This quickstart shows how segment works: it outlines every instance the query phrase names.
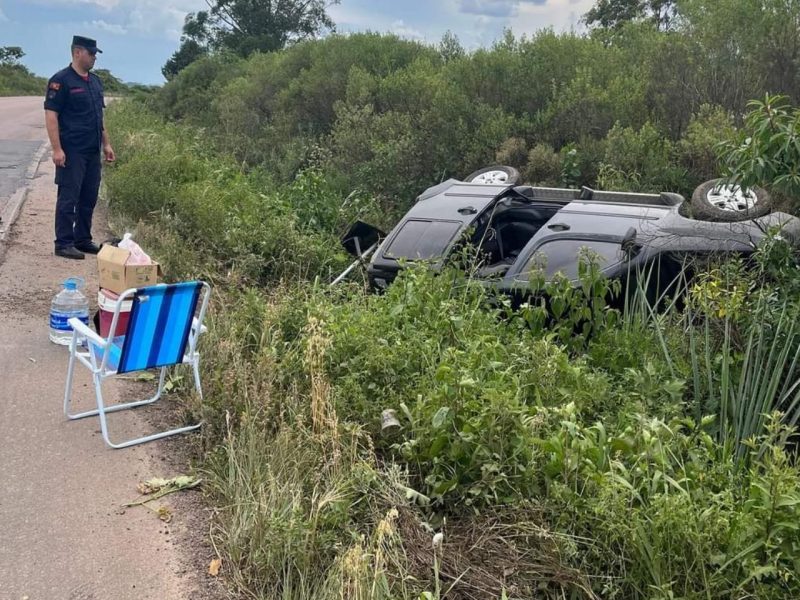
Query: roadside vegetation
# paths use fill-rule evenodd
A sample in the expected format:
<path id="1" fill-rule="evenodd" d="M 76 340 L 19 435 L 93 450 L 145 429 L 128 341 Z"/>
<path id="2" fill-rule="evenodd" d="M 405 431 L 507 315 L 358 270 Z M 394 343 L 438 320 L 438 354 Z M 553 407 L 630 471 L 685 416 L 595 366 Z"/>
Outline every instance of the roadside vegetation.
<path id="1" fill-rule="evenodd" d="M 587 35 L 539 33 L 528 39 L 505 38 L 489 49 L 466 52 L 451 34 L 435 48 L 381 34 L 335 35 L 261 53 L 218 49 L 212 43 L 146 102 L 118 102 L 107 115 L 119 157 L 104 177 L 113 218 L 159 259 L 171 279 L 202 277 L 214 284 L 213 309 L 203 349 L 205 401 L 182 395 L 186 408 L 207 420 L 197 450 L 216 518 L 212 536 L 230 585 L 248 597 L 270 599 L 604 598 L 707 599 L 800 597 L 800 484 L 795 427 L 800 416 L 800 282 L 795 254 L 785 241 L 775 237 L 751 259 L 693 264 L 683 299 L 654 311 L 641 294 L 601 279 L 591 256 L 583 257 L 581 290 L 560 281 L 532 281 L 551 298 L 549 314 L 539 299 L 515 308 L 454 266 L 435 276 L 423 267 L 407 269 L 384 295 L 368 294 L 359 275 L 337 287 L 327 285 L 351 260 L 338 245 L 338 234 L 356 217 L 388 227 L 425 187 L 497 162 L 519 167 L 528 183 L 688 193 L 703 180 L 726 174 L 770 188 L 789 212 L 797 210 L 798 137 L 799 63 L 774 36 L 800 36 L 796 4 L 766 1 L 748 18 L 740 1 L 697 2 L 640 2 L 640 12 L 614 12 L 615 2 L 598 2 Z M 609 291 L 627 295 L 623 314 L 605 303 Z"/>
<path id="2" fill-rule="evenodd" d="M 36 76 L 19 62 L 25 54 L 20 47 L 12 46 L 0 47 L 0 96 L 44 95 L 46 79 Z"/>

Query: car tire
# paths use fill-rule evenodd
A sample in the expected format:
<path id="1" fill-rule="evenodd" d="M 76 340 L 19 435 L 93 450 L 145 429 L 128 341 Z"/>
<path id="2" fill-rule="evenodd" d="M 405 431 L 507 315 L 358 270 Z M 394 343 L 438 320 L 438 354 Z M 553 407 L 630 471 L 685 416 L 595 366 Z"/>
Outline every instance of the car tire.
<path id="1" fill-rule="evenodd" d="M 772 208 L 772 202 L 769 193 L 762 188 L 756 186 L 744 191 L 738 186 L 732 185 L 724 179 L 715 179 L 704 182 L 694 190 L 691 199 L 691 211 L 694 218 L 701 220 L 723 222 L 736 222 L 760 217 L 770 212 Z"/>
<path id="2" fill-rule="evenodd" d="M 472 173 L 463 180 L 467 183 L 491 184 L 498 185 L 514 185 L 518 183 L 520 179 L 520 175 L 517 169 L 509 166 L 501 165 L 496 165 L 480 169 Z"/>

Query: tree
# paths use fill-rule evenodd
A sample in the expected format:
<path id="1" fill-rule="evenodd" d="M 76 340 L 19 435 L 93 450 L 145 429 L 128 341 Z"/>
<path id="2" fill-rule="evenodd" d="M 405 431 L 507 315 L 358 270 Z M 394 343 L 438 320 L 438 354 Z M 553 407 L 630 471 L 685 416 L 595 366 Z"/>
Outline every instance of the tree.
<path id="1" fill-rule="evenodd" d="M 208 12 L 200 11 L 196 13 L 190 13 L 186 15 L 182 31 L 181 46 L 168 60 L 162 68 L 162 73 L 167 80 L 174 78 L 180 71 L 199 58 L 207 54 L 210 40 L 210 21 Z"/>
<path id="2" fill-rule="evenodd" d="M 0 48 L 0 65 L 15 66 L 19 63 L 18 62 L 25 54 L 21 47 L 15 46 L 4 46 Z"/>
<path id="3" fill-rule="evenodd" d="M 791 0 L 680 0 L 681 28 L 700 44 L 704 62 L 713 69 L 708 74 L 716 89 L 710 96 L 711 101 L 742 111 L 747 99 L 763 96 L 764 91 L 788 96 L 792 103 L 800 103 L 800 1 Z M 733 97 L 733 101 L 726 102 L 726 97 Z"/>
<path id="4" fill-rule="evenodd" d="M 196 41 L 192 39 L 187 39 L 182 42 L 180 47 L 165 64 L 162 68 L 162 73 L 167 80 L 173 79 L 180 71 L 199 58 L 206 55 L 208 51 L 206 47 L 202 46 Z"/>
<path id="5" fill-rule="evenodd" d="M 466 53 L 457 36 L 448 29 L 443 36 L 438 47 L 439 54 L 445 62 L 449 62 L 464 57 Z"/>
<path id="6" fill-rule="evenodd" d="M 670 26 L 676 11 L 676 0 L 598 0 L 594 7 L 583 16 L 584 21 L 589 27 L 596 26 L 609 29 L 616 29 L 629 22 L 636 21 L 650 21 L 658 30 L 667 30 Z"/>
<path id="7" fill-rule="evenodd" d="M 293 42 L 314 37 L 323 31 L 336 29 L 326 10 L 331 4 L 338 4 L 340 0 L 206 0 L 210 8 L 208 15 L 208 30 L 215 46 L 231 50 L 245 57 L 257 51 L 266 52 L 278 50 Z"/>
<path id="8" fill-rule="evenodd" d="M 326 10 L 330 5 L 338 4 L 340 0 L 206 0 L 210 10 L 190 13 L 186 16 L 179 48 L 162 68 L 162 73 L 168 81 L 184 68 L 211 50 L 231 51 L 245 58 L 255 52 L 270 52 L 282 49 L 290 43 L 314 37 L 326 30 L 334 31 L 335 27 Z"/>

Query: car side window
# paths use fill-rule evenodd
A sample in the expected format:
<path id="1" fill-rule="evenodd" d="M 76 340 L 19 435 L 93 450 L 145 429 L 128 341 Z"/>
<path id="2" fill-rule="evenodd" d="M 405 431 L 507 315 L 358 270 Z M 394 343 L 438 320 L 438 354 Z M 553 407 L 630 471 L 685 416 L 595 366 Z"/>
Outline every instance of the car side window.
<path id="1" fill-rule="evenodd" d="M 560 239 L 543 243 L 528 260 L 524 268 L 521 272 L 527 276 L 532 270 L 543 269 L 548 280 L 559 273 L 571 280 L 578 279 L 578 267 L 582 249 L 586 248 L 590 252 L 596 255 L 600 269 L 603 270 L 619 263 L 623 257 L 621 245 L 617 243 L 593 240 L 569 239 Z"/>

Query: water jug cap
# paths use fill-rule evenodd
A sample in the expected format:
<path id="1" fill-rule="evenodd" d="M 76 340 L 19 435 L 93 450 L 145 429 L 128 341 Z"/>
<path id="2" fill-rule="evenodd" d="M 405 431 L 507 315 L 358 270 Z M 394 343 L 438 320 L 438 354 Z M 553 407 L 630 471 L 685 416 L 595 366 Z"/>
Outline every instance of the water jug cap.
<path id="1" fill-rule="evenodd" d="M 76 290 L 84 287 L 84 282 L 83 278 L 77 277 L 70 277 L 64 281 L 64 287 L 68 290 Z"/>

